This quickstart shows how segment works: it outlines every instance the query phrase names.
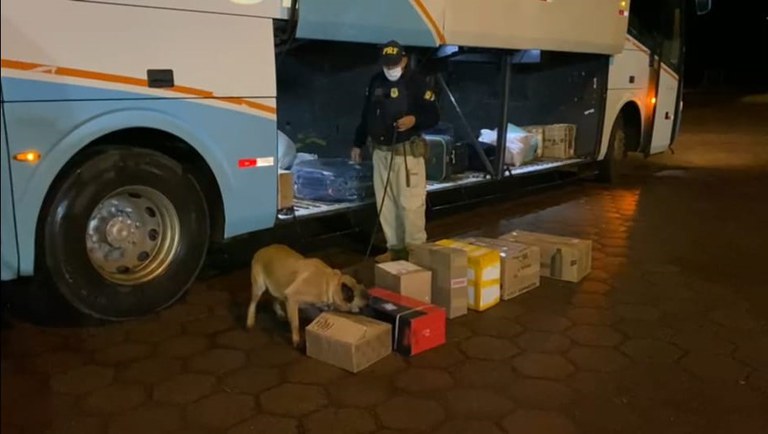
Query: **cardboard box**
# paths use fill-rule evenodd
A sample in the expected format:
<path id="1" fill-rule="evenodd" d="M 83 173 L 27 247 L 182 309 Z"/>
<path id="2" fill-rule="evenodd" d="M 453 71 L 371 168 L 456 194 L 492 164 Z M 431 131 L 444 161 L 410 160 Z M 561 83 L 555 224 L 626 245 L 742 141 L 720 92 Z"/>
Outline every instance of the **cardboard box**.
<path id="1" fill-rule="evenodd" d="M 507 300 L 540 286 L 540 250 L 539 246 L 528 245 L 508 240 L 478 237 L 462 238 L 462 240 L 474 245 L 482 246 L 498 250 L 501 258 L 501 300 Z"/>
<path id="2" fill-rule="evenodd" d="M 418 266 L 407 261 L 399 260 L 376 265 L 374 278 L 375 286 L 390 290 L 395 292 L 421 301 L 425 303 L 431 303 L 431 285 L 432 275 L 431 271 Z"/>
<path id="3" fill-rule="evenodd" d="M 509 240 L 539 247 L 541 252 L 540 275 L 566 281 L 577 282 L 583 279 L 591 270 L 591 258 L 592 244 L 591 240 L 587 240 L 523 231 L 515 231 L 501 237 L 501 239 Z"/>
<path id="4" fill-rule="evenodd" d="M 418 300 L 392 292 L 382 288 L 374 288 L 369 290 L 369 313 L 375 319 L 389 323 L 392 327 L 392 345 L 398 353 L 409 356 L 417 354 L 442 345 L 446 342 L 446 313 L 443 308 L 422 302 Z"/>
<path id="5" fill-rule="evenodd" d="M 432 272 L 431 291 L 431 303 L 444 308 L 449 319 L 467 314 L 468 304 L 467 277 L 468 273 L 468 256 L 465 250 L 437 245 L 432 243 L 419 244 L 411 249 L 409 258 L 411 262 Z"/>
<path id="6" fill-rule="evenodd" d="M 575 156 L 575 146 L 576 124 L 554 124 L 544 126 L 543 135 L 542 157 L 563 159 Z"/>
<path id="7" fill-rule="evenodd" d="M 284 209 L 293 207 L 294 203 L 294 189 L 292 173 L 290 171 L 282 170 L 278 170 L 278 209 Z"/>
<path id="8" fill-rule="evenodd" d="M 468 253 L 468 284 L 467 288 L 468 296 L 468 308 L 477 311 L 484 311 L 494 306 L 500 302 L 500 256 L 497 250 L 491 249 L 454 240 L 440 240 L 435 244 L 463 249 Z"/>
<path id="9" fill-rule="evenodd" d="M 392 332 L 390 324 L 372 319 L 361 315 L 353 315 L 330 312 L 323 312 L 306 329 L 306 351 L 307 355 L 351 372 L 359 372 L 392 352 L 391 336 Z"/>

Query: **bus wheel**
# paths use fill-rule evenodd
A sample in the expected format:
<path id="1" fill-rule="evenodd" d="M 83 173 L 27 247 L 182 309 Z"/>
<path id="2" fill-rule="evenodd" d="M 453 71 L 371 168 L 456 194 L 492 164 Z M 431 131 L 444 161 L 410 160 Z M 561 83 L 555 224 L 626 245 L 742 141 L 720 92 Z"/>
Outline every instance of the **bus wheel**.
<path id="1" fill-rule="evenodd" d="M 204 197 L 198 185 L 179 163 L 158 152 L 136 148 L 111 146 L 96 148 L 92 156 L 80 166 L 69 172 L 59 185 L 50 202 L 43 229 L 44 260 L 51 277 L 63 296 L 80 311 L 98 318 L 116 320 L 138 317 L 166 307 L 180 297 L 193 282 L 204 261 L 209 239 L 209 217 Z"/>
<path id="2" fill-rule="evenodd" d="M 598 172 L 596 178 L 599 182 L 614 183 L 621 178 L 627 157 L 627 151 L 625 146 L 627 133 L 624 124 L 622 115 L 619 115 L 614 122 L 609 140 L 609 144 L 604 159 L 598 162 Z"/>

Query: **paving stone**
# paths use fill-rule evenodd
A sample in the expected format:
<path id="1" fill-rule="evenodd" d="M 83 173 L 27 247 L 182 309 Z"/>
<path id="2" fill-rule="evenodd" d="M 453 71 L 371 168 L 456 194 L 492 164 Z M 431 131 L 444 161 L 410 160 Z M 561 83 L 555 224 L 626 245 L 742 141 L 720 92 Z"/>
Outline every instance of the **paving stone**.
<path id="1" fill-rule="evenodd" d="M 92 416 L 71 416 L 60 420 L 55 420 L 45 433 L 47 434 L 101 434 L 105 432 L 107 423 L 103 418 Z M 2 434 L 7 434 L 14 431 L 6 431 L 7 426 L 3 423 Z M 21 434 L 21 430 L 16 431 Z"/>
<path id="2" fill-rule="evenodd" d="M 572 296 L 571 300 L 571 304 L 578 307 L 591 308 L 595 308 L 604 307 L 608 305 L 607 298 L 603 295 L 599 294 L 581 293 L 577 293 Z"/>
<path id="3" fill-rule="evenodd" d="M 280 367 L 290 364 L 300 358 L 301 354 L 288 344 L 270 344 L 253 349 L 249 353 L 249 357 L 250 362 L 258 366 L 271 367 Z"/>
<path id="4" fill-rule="evenodd" d="M 31 367 L 35 370 L 42 373 L 51 374 L 66 372 L 83 366 L 86 362 L 86 355 L 81 353 L 77 353 L 70 351 L 57 351 L 46 352 L 33 357 L 30 362 Z"/>
<path id="5" fill-rule="evenodd" d="M 331 383 L 347 375 L 347 372 L 339 368 L 312 358 L 304 358 L 286 368 L 286 381 L 297 383 L 318 384 L 320 385 Z"/>
<path id="6" fill-rule="evenodd" d="M 173 322 L 158 321 L 148 322 L 149 323 L 138 324 L 134 326 L 128 331 L 127 336 L 128 339 L 138 342 L 147 343 L 156 343 L 178 335 L 181 333 L 181 326 Z"/>
<path id="7" fill-rule="evenodd" d="M 204 305 L 186 304 L 177 304 L 165 310 L 160 313 L 160 318 L 164 321 L 168 321 L 181 323 L 192 320 L 204 318 L 210 314 L 208 307 Z"/>
<path id="8" fill-rule="evenodd" d="M 449 374 L 442 370 L 419 368 L 411 368 L 397 375 L 395 379 L 395 386 L 403 390 L 410 392 L 418 392 L 450 388 L 453 384 L 453 380 Z"/>
<path id="9" fill-rule="evenodd" d="M 295 419 L 275 416 L 263 414 L 259 414 L 239 424 L 227 431 L 227 434 L 299 434 L 299 422 Z"/>
<path id="10" fill-rule="evenodd" d="M 530 330 L 538 331 L 557 332 L 563 331 L 572 325 L 568 319 L 561 316 L 549 313 L 537 312 L 522 314 L 518 319 L 518 322 L 526 328 Z"/>
<path id="11" fill-rule="evenodd" d="M 84 408 L 88 411 L 95 413 L 109 414 L 120 413 L 139 406 L 147 398 L 143 386 L 134 384 L 114 384 L 91 392 L 84 402 Z"/>
<path id="12" fill-rule="evenodd" d="M 137 409 L 119 415 L 110 422 L 108 434 L 138 434 L 153 433 L 162 434 L 171 432 L 178 429 L 182 426 L 182 412 L 180 408 L 172 406 L 160 406 L 156 404 L 152 404 L 143 406 Z"/>
<path id="13" fill-rule="evenodd" d="M 574 347 L 567 353 L 567 357 L 578 367 L 582 369 L 601 372 L 612 372 L 620 370 L 628 366 L 630 362 L 628 358 L 612 348 L 592 347 Z"/>
<path id="14" fill-rule="evenodd" d="M 115 344 L 116 345 L 100 351 L 94 354 L 94 361 L 100 364 L 107 365 L 116 365 L 133 361 L 148 357 L 152 352 L 152 347 L 147 344 L 128 342 Z"/>
<path id="15" fill-rule="evenodd" d="M 458 324 L 452 324 L 450 328 L 449 326 L 446 331 L 446 342 L 452 343 L 462 341 L 468 337 L 473 335 L 473 333 L 468 327 Z"/>
<path id="16" fill-rule="evenodd" d="M 470 359 L 458 366 L 453 368 L 452 372 L 456 380 L 456 384 L 469 387 L 507 388 L 516 378 L 514 369 L 508 361 L 488 361 L 484 360 Z"/>
<path id="17" fill-rule="evenodd" d="M 458 364 L 465 360 L 465 356 L 461 352 L 456 345 L 446 344 L 426 352 L 418 354 L 410 358 L 409 361 L 412 366 L 427 368 L 447 368 Z M 448 327 L 450 330 L 451 326 Z"/>
<path id="18" fill-rule="evenodd" d="M 83 394 L 106 386 L 110 384 L 114 377 L 114 368 L 87 365 L 64 373 L 54 375 L 50 382 L 52 391 L 70 394 Z"/>
<path id="19" fill-rule="evenodd" d="M 567 316 L 575 325 L 610 325 L 615 323 L 620 318 L 608 309 L 600 309 L 585 307 L 576 307 L 568 310 Z"/>
<path id="20" fill-rule="evenodd" d="M 733 382 L 737 382 L 746 379 L 749 372 L 748 368 L 739 362 L 727 356 L 697 353 L 690 353 L 681 360 L 680 365 L 702 379 L 711 380 Z"/>
<path id="21" fill-rule="evenodd" d="M 306 417 L 303 421 L 304 432 L 308 434 L 359 434 L 370 433 L 376 430 L 376 422 L 373 416 L 369 412 L 359 409 L 353 408 L 339 409 L 327 408 L 314 413 Z"/>
<path id="22" fill-rule="evenodd" d="M 746 339 L 739 343 L 739 346 L 734 355 L 734 358 L 747 364 L 756 369 L 768 369 L 768 336 L 759 336 L 752 339 Z"/>
<path id="23" fill-rule="evenodd" d="M 207 397 L 200 400 L 187 406 L 186 418 L 193 424 L 198 424 L 208 428 L 221 430 L 234 425 L 248 418 L 252 413 L 255 406 L 255 402 L 254 398 L 248 395 L 231 393 L 219 393 Z"/>
<path id="24" fill-rule="evenodd" d="M 382 403 L 391 397 L 393 393 L 393 387 L 389 378 L 378 376 L 371 376 L 355 375 L 338 381 L 327 386 L 327 389 L 331 400 L 335 405 L 345 407 L 370 407 Z"/>
<path id="25" fill-rule="evenodd" d="M 623 336 L 610 327 L 603 326 L 581 325 L 577 325 L 567 331 L 567 335 L 576 342 L 582 345 L 599 346 L 615 346 L 622 342 Z"/>
<path id="26" fill-rule="evenodd" d="M 226 391 L 244 393 L 256 395 L 279 384 L 281 380 L 280 370 L 272 368 L 247 367 L 245 368 L 228 374 L 221 380 L 222 386 Z"/>
<path id="27" fill-rule="evenodd" d="M 521 409 L 506 418 L 502 421 L 502 425 L 507 432 L 511 434 L 538 434 L 542 433 L 553 434 L 574 434 L 579 432 L 573 422 L 566 416 L 558 412 L 538 410 Z"/>
<path id="28" fill-rule="evenodd" d="M 638 304 L 620 304 L 613 307 L 614 311 L 619 315 L 625 318 L 630 319 L 653 321 L 658 320 L 662 313 L 656 308 L 651 306 Z"/>
<path id="29" fill-rule="evenodd" d="M 154 384 L 167 379 L 181 372 L 182 366 L 182 362 L 176 359 L 162 358 L 151 358 L 138 361 L 133 363 L 118 373 L 117 377 L 120 381 L 129 382 L 136 382 L 148 384 Z"/>
<path id="30" fill-rule="evenodd" d="M 521 378 L 514 382 L 507 391 L 517 404 L 523 407 L 528 408 L 555 409 L 564 406 L 572 401 L 574 393 L 571 389 L 559 382 L 547 380 L 527 378 Z"/>
<path id="31" fill-rule="evenodd" d="M 764 395 L 768 396 L 768 369 L 765 371 L 754 371 L 750 373 L 748 380 L 748 384 L 752 387 L 759 392 L 763 393 Z"/>
<path id="32" fill-rule="evenodd" d="M 445 403 L 446 409 L 452 417 L 456 416 L 482 420 L 492 420 L 497 419 L 513 411 L 515 407 L 514 403 L 497 392 L 486 389 L 474 388 L 454 388 L 441 393 L 442 399 Z"/>
<path id="33" fill-rule="evenodd" d="M 158 354 L 163 357 L 180 358 L 187 358 L 205 351 L 209 346 L 209 342 L 207 338 L 202 336 L 187 335 L 183 335 L 172 338 L 161 343 L 158 347 Z"/>
<path id="34" fill-rule="evenodd" d="M 761 323 L 750 314 L 744 311 L 735 309 L 724 309 L 710 313 L 709 318 L 716 323 L 728 327 L 748 331 L 755 329 L 761 326 Z"/>
<path id="35" fill-rule="evenodd" d="M 461 349 L 467 357 L 479 359 L 492 360 L 499 360 L 511 357 L 519 353 L 519 349 L 511 342 L 503 339 L 485 336 L 474 336 L 461 343 Z"/>
<path id="36" fill-rule="evenodd" d="M 268 341 L 268 337 L 258 331 L 248 332 L 244 330 L 236 329 L 234 330 L 226 331 L 216 336 L 215 341 L 216 345 L 222 347 L 243 350 L 250 350 L 260 345 L 265 345 Z"/>
<path id="37" fill-rule="evenodd" d="M 563 357 L 556 354 L 534 353 L 523 353 L 513 359 L 512 363 L 517 370 L 524 375 L 537 378 L 563 379 L 572 374 L 575 370 L 574 366 Z"/>
<path id="38" fill-rule="evenodd" d="M 66 345 L 66 340 L 62 337 L 29 328 L 22 325 L 13 334 L 4 334 L 3 338 L 4 356 L 33 356 L 47 352 L 63 349 Z"/>
<path id="39" fill-rule="evenodd" d="M 326 406 L 328 402 L 325 391 L 321 388 L 316 386 L 285 383 L 260 394 L 260 400 L 261 406 L 265 411 L 280 415 L 295 416 L 302 416 L 313 412 Z"/>
<path id="40" fill-rule="evenodd" d="M 213 376 L 200 374 L 189 373 L 183 373 L 155 386 L 152 399 L 159 402 L 176 403 L 180 404 L 193 402 L 213 392 L 216 380 Z"/>
<path id="41" fill-rule="evenodd" d="M 203 305 L 212 307 L 226 305 L 229 303 L 231 297 L 227 292 L 215 290 L 209 290 L 201 288 L 200 289 L 194 288 L 189 291 L 185 301 L 189 304 L 194 305 Z"/>
<path id="42" fill-rule="evenodd" d="M 236 326 L 235 325 L 234 321 L 230 316 L 224 315 L 214 315 L 187 322 L 184 325 L 185 329 L 188 333 L 208 335 L 228 330 Z"/>
<path id="43" fill-rule="evenodd" d="M 589 280 L 584 280 L 578 287 L 578 292 L 589 293 L 603 294 L 607 293 L 613 289 L 611 285 L 603 281 L 597 280 L 591 280 L 589 275 L 587 278 Z M 600 274 L 608 274 L 603 271 L 600 271 Z"/>
<path id="44" fill-rule="evenodd" d="M 672 363 L 683 355 L 683 351 L 673 345 L 661 341 L 650 339 L 633 339 L 624 343 L 620 348 L 628 355 L 635 360 L 640 362 L 663 363 Z"/>
<path id="45" fill-rule="evenodd" d="M 699 329 L 698 330 L 682 331 L 677 332 L 671 337 L 671 341 L 687 351 L 694 351 L 698 353 L 707 353 L 727 355 L 733 351 L 735 345 L 717 336 L 711 330 Z"/>
<path id="46" fill-rule="evenodd" d="M 442 407 L 434 401 L 405 396 L 398 396 L 378 406 L 376 411 L 382 424 L 388 428 L 411 430 L 430 430 L 444 420 L 446 415 Z"/>
<path id="47" fill-rule="evenodd" d="M 512 320 L 504 318 L 481 317 L 471 325 L 472 330 L 477 334 L 502 338 L 508 338 L 515 337 L 523 331 L 522 327 L 517 324 Z"/>
<path id="48" fill-rule="evenodd" d="M 527 331 L 516 339 L 517 344 L 524 350 L 530 352 L 551 352 L 556 353 L 565 351 L 570 347 L 571 343 L 570 339 L 563 335 L 558 333 L 530 331 Z"/>
<path id="49" fill-rule="evenodd" d="M 458 419 L 449 421 L 440 426 L 435 432 L 435 434 L 469 434 L 473 433 L 480 434 L 504 434 L 493 422 L 468 419 Z"/>
<path id="50" fill-rule="evenodd" d="M 644 338 L 664 340 L 669 340 L 673 334 L 673 330 L 657 321 L 645 320 L 631 320 L 625 319 L 613 325 L 613 327 L 630 337 L 639 338 Z"/>
<path id="51" fill-rule="evenodd" d="M 357 373 L 356 375 L 375 376 L 383 376 L 390 377 L 408 368 L 408 363 L 406 363 L 405 358 L 394 352 L 381 359 L 372 365 Z"/>
<path id="52" fill-rule="evenodd" d="M 246 362 L 246 355 L 241 351 L 236 350 L 215 348 L 195 356 L 189 360 L 189 369 L 196 372 L 209 373 L 217 375 L 242 367 Z"/>

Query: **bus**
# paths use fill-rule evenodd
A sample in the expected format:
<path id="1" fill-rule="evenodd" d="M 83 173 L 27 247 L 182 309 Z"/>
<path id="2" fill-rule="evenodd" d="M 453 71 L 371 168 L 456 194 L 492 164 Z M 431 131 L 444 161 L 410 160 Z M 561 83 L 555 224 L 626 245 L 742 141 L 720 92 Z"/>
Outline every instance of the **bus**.
<path id="1" fill-rule="evenodd" d="M 589 166 L 604 180 L 612 179 L 617 164 L 629 151 L 649 155 L 665 152 L 675 140 L 680 124 L 686 10 L 705 14 L 711 6 L 707 0 L 300 0 L 7 0 L 2 2 L 2 149 L 2 281 L 29 276 L 50 280 L 69 303 L 85 314 L 115 321 L 142 316 L 171 305 L 196 280 L 210 244 L 278 226 L 284 222 L 278 202 L 278 130 L 297 141 L 300 151 L 326 157 L 347 157 L 369 77 L 375 72 L 379 45 L 394 38 L 408 48 L 413 65 L 427 74 L 438 98 L 443 121 L 454 126 L 457 140 L 475 141 L 479 130 L 496 128 L 502 145 L 508 125 L 575 124 L 574 152 L 568 158 L 536 161 L 506 168 L 501 144 L 495 162 L 481 158 L 484 171 L 466 172 L 429 185 L 427 194 L 448 196 L 473 185 L 504 185 L 505 180 Z M 344 212 L 372 203 L 328 203 L 297 199 L 288 217 L 291 221 Z"/>

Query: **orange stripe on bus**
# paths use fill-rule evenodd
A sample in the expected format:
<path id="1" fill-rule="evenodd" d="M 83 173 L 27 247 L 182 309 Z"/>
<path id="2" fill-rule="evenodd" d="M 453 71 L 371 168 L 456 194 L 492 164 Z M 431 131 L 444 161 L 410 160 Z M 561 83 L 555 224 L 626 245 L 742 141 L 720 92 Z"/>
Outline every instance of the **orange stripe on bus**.
<path id="1" fill-rule="evenodd" d="M 2 59 L 1 64 L 2 68 L 34 72 L 90 80 L 148 88 L 148 84 L 147 80 L 138 78 L 113 74 L 71 68 L 46 65 L 8 59 Z M 265 104 L 241 98 L 235 98 L 217 97 L 210 91 L 184 86 L 173 86 L 175 87 L 161 89 L 164 90 L 191 96 L 211 98 L 224 102 L 236 105 L 244 106 L 271 114 L 276 114 L 276 108 Z"/>
<path id="2" fill-rule="evenodd" d="M 434 18 L 431 14 L 426 6 L 424 5 L 422 0 L 413 0 L 413 2 L 427 19 L 429 25 L 433 29 L 437 36 L 438 40 L 441 44 L 445 44 L 446 40 L 445 36 Z"/>

